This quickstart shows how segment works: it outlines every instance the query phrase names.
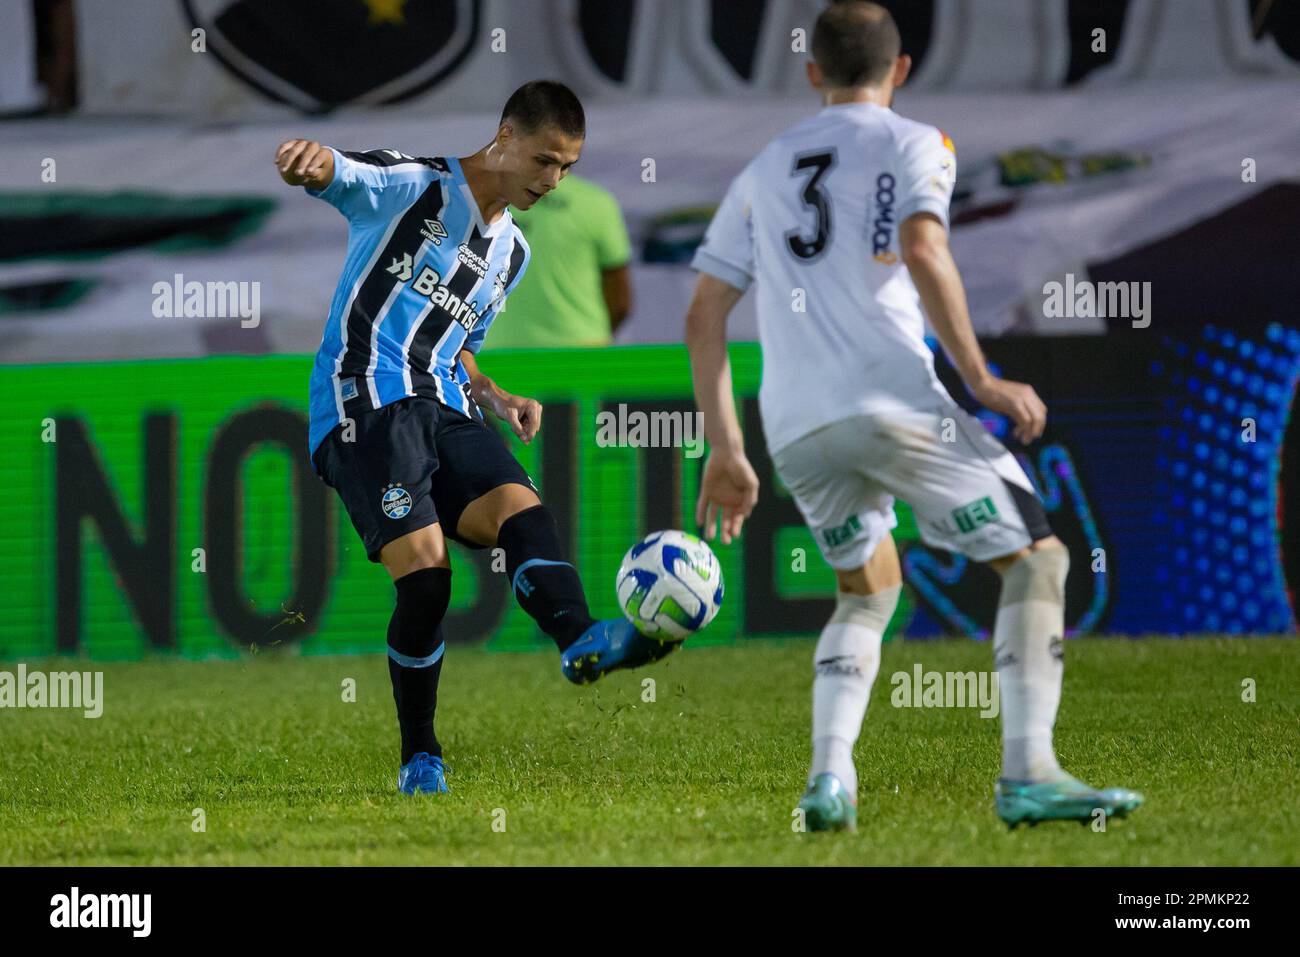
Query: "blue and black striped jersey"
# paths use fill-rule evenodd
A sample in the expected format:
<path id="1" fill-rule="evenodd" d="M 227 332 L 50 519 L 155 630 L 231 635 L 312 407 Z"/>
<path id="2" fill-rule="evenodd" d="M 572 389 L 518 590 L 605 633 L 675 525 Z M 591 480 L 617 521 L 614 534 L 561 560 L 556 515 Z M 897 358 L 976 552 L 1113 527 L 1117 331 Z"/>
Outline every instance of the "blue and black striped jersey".
<path id="1" fill-rule="evenodd" d="M 322 190 L 307 190 L 337 208 L 349 221 L 348 251 L 314 365 L 310 386 L 310 452 L 339 423 L 358 409 L 375 409 L 409 396 L 428 396 L 467 415 L 482 417 L 468 393 L 468 377 L 458 359 L 462 349 L 477 352 L 497 311 L 528 268 L 529 248 L 507 210 L 491 225 L 484 223 L 457 158 L 417 158 L 388 149 L 363 152 L 334 152 L 334 179 Z"/>

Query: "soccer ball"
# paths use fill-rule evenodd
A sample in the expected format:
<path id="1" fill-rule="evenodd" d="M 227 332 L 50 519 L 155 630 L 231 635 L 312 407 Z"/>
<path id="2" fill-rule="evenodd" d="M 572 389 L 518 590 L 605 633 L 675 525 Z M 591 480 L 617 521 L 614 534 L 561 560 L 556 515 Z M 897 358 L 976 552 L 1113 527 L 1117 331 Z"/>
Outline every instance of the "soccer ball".
<path id="1" fill-rule="evenodd" d="M 617 574 L 616 587 L 619 604 L 627 618 L 645 635 L 665 641 L 680 641 L 703 628 L 715 617 L 722 603 L 724 588 L 720 565 L 712 550 L 699 537 L 676 530 L 666 530 L 647 535 L 626 553 Z"/>

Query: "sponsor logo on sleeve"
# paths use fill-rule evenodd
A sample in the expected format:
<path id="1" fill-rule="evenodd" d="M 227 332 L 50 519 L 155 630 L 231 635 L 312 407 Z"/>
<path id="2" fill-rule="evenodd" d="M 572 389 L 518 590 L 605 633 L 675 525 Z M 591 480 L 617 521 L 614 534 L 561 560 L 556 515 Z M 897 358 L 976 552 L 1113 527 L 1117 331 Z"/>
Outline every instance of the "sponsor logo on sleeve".
<path id="1" fill-rule="evenodd" d="M 876 214 L 872 224 L 872 233 L 871 237 L 873 257 L 877 262 L 888 265 L 894 264 L 898 259 L 897 254 L 890 249 L 895 221 L 894 214 L 896 178 L 886 171 L 877 177 L 875 198 Z"/>

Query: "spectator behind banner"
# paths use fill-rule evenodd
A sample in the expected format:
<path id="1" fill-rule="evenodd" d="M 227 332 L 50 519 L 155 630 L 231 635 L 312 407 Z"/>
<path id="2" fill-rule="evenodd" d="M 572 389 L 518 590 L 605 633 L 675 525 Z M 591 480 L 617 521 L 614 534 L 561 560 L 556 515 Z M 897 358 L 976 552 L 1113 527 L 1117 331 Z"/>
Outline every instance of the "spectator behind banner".
<path id="1" fill-rule="evenodd" d="M 492 348 L 606 346 L 629 312 L 631 296 L 629 274 L 630 242 L 617 200 L 603 188 L 571 174 L 529 210 L 510 210 L 531 248 L 532 259 L 523 279 L 507 300 L 506 307 L 493 322 L 485 344 Z"/>

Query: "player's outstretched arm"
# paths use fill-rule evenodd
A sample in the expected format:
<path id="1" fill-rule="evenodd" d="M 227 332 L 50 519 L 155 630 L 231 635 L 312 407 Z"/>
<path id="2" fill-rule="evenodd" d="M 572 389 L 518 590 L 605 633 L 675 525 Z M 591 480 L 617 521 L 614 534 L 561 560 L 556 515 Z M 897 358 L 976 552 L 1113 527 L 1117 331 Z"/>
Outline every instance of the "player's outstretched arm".
<path id="1" fill-rule="evenodd" d="M 286 141 L 277 148 L 275 162 L 278 171 L 284 182 L 292 186 L 303 186 L 318 190 L 323 189 L 331 183 L 334 175 L 334 162 L 333 153 L 329 148 L 314 141 L 296 139 Z"/>
<path id="2" fill-rule="evenodd" d="M 744 452 L 743 436 L 735 411 L 731 372 L 726 346 L 726 318 L 744 292 L 707 273 L 701 273 L 686 318 L 685 340 L 690 356 L 695 397 L 703 418 L 705 435 L 710 447 L 710 455 L 703 473 L 695 519 L 707 539 L 715 537 L 715 525 L 720 519 L 722 543 L 730 544 L 757 503 L 759 481 Z"/>
<path id="3" fill-rule="evenodd" d="M 1032 387 L 1026 384 L 999 379 L 989 370 L 970 321 L 967 302 L 958 269 L 949 249 L 947 231 L 937 217 L 925 212 L 908 217 L 899 228 L 901 254 L 917 289 L 929 320 L 944 349 L 973 395 L 982 405 L 1012 418 L 1015 436 L 1026 445 L 1041 435 L 1045 425 L 1046 407 Z"/>
<path id="4" fill-rule="evenodd" d="M 539 430 L 541 425 L 542 405 L 537 400 L 511 394 L 500 388 L 494 381 L 479 370 L 473 353 L 463 349 L 458 357 L 470 380 L 470 393 L 475 402 L 506 422 L 518 438 L 526 444 L 530 443 Z"/>

